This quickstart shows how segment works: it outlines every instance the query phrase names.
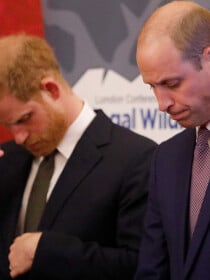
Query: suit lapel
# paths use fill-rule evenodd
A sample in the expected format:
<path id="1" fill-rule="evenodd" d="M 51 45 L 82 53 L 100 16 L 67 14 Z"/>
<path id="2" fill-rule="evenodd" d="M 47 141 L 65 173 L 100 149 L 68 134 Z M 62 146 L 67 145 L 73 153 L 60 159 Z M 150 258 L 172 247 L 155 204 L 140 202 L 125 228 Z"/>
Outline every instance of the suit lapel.
<path id="1" fill-rule="evenodd" d="M 175 162 L 175 166 L 177 167 L 176 172 L 176 176 L 175 180 L 176 184 L 175 188 L 177 189 L 177 198 L 174 200 L 178 203 L 175 207 L 174 214 L 176 216 L 175 220 L 177 221 L 177 246 L 178 246 L 177 250 L 178 256 L 177 254 L 176 258 L 179 263 L 179 267 L 182 269 L 185 262 L 186 255 L 187 251 L 188 241 L 188 218 L 189 214 L 188 205 L 190 185 L 191 171 L 192 162 L 193 158 L 192 152 L 194 148 L 195 142 L 195 130 L 190 129 L 185 131 L 185 137 L 180 140 L 183 141 L 177 144 L 181 147 L 177 156 L 174 160 L 177 158 L 177 162 Z M 186 145 L 187 142 L 187 147 Z"/>
<path id="2" fill-rule="evenodd" d="M 188 273 L 189 273 L 197 254 L 198 253 L 201 246 L 202 246 L 202 242 L 205 237 L 207 231 L 209 227 L 210 215 L 210 208 L 209 204 L 210 198 L 210 182 L 209 182 L 202 206 L 198 218 L 194 233 L 191 242 L 190 240 L 189 248 L 185 264 L 185 277 L 187 277 Z"/>
<path id="3" fill-rule="evenodd" d="M 186 261 L 185 270 L 185 272 L 186 276 L 188 272 L 189 272 L 197 253 L 198 253 L 199 249 L 202 244 L 202 242 L 209 227 L 210 215 L 210 208 L 209 204 L 210 198 L 210 182 L 209 182 L 205 197 L 201 208 L 197 223 L 192 239 L 190 243 L 189 249 Z"/>
<path id="4" fill-rule="evenodd" d="M 189 188 L 190 176 L 186 176 L 186 174 L 190 174 L 190 170 L 189 163 L 188 161 L 187 164 L 181 173 L 179 173 L 178 186 L 179 184 L 178 192 L 178 196 L 177 202 L 178 202 L 176 214 L 179 221 L 178 224 L 178 228 L 179 226 L 180 230 L 178 230 L 178 246 L 180 255 L 177 256 L 181 266 L 182 267 L 185 262 L 186 252 L 187 252 L 188 240 L 188 206 Z M 186 171 L 186 167 L 187 165 L 187 169 Z"/>
<path id="5" fill-rule="evenodd" d="M 103 146 L 108 144 L 110 140 L 111 127 L 111 123 L 105 115 L 100 111 L 95 118 L 78 143 L 74 151 L 68 161 L 55 187 L 47 204 L 46 209 L 41 222 L 40 227 L 50 227 L 60 210 L 65 202 L 77 188 L 80 184 L 92 170 L 100 161 L 103 157 L 100 148 Z"/>

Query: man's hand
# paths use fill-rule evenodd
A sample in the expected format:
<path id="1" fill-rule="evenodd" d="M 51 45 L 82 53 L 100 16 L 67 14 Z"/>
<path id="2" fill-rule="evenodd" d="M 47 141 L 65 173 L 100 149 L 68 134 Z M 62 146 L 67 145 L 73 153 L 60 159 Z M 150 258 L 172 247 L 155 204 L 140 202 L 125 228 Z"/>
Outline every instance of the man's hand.
<path id="1" fill-rule="evenodd" d="M 4 154 L 4 151 L 0 148 L 0 156 L 1 158 Z"/>
<path id="2" fill-rule="evenodd" d="M 9 267 L 10 271 L 10 275 L 13 279 L 14 278 L 19 275 L 25 273 L 31 269 L 36 249 L 39 241 L 42 234 L 41 232 L 38 232 L 34 233 L 25 233 L 22 235 L 14 239 L 14 241 L 10 247 L 9 257 L 8 255 L 10 265 Z"/>

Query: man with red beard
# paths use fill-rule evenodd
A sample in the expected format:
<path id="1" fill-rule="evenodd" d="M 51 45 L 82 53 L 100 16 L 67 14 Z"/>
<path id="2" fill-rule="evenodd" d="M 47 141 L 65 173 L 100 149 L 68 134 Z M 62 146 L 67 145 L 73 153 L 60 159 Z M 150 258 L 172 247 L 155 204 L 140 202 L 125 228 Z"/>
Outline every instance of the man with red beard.
<path id="1" fill-rule="evenodd" d="M 18 34 L 0 38 L 0 123 L 6 126 L 15 138 L 2 146 L 0 162 L 0 279 L 4 280 L 13 278 L 24 279 L 66 279 L 70 280 L 132 279 L 135 272 L 143 217 L 147 196 L 147 188 L 150 160 L 156 145 L 153 141 L 112 123 L 110 119 L 100 110 L 93 111 L 88 104 L 76 96 L 62 75 L 53 52 L 45 40 L 37 37 L 23 34 Z M 56 150 L 53 173 L 46 196 L 39 195 L 46 203 L 41 218 L 37 220 L 35 225 L 28 227 L 28 223 L 34 222 L 29 213 L 31 197 L 35 188 L 33 183 L 40 165 Z M 39 201 L 35 199 L 34 215 L 39 212 Z M 39 182 L 45 186 L 46 177 Z"/>

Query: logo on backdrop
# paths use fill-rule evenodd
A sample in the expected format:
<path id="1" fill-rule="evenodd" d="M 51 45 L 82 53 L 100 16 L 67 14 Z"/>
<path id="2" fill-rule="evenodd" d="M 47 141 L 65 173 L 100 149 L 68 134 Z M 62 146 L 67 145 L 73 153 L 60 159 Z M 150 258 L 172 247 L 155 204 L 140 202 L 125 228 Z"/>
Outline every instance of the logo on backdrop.
<path id="1" fill-rule="evenodd" d="M 64 0 L 60 1 L 54 0 L 49 1 L 42 0 L 44 16 L 46 37 L 49 42 L 54 47 L 56 55 L 59 61 L 65 77 L 73 87 L 75 92 L 80 96 L 88 101 L 93 108 L 102 108 L 113 121 L 134 131 L 149 137 L 160 143 L 183 129 L 165 113 L 161 113 L 158 109 L 156 100 L 152 92 L 148 86 L 144 84 L 137 68 L 135 57 L 136 47 L 136 40 L 140 27 L 152 10 L 164 2 L 160 0 L 141 1 L 133 0 L 121 0 L 117 1 L 109 0 L 94 0 L 82 1 Z"/>

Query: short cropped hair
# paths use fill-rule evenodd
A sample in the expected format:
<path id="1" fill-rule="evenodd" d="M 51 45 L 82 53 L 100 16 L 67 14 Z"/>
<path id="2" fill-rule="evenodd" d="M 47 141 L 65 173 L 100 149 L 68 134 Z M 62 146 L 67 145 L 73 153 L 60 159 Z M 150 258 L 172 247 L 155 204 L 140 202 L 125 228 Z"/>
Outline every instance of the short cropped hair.
<path id="1" fill-rule="evenodd" d="M 46 41 L 40 37 L 21 33 L 7 36 L 0 38 L 0 97 L 6 91 L 23 101 L 29 100 L 32 96 L 40 91 L 41 81 L 43 78 L 49 75 L 52 75 L 61 77 L 61 72 L 56 58 L 54 52 L 52 48 Z"/>
<path id="2" fill-rule="evenodd" d="M 152 44 L 152 40 L 157 40 L 161 37 L 166 37 L 170 38 L 175 47 L 179 50 L 181 54 L 183 59 L 189 60 L 197 69 L 201 69 L 201 58 L 203 51 L 206 47 L 210 46 L 210 11 L 195 3 L 190 1 L 192 5 L 186 6 L 186 1 L 173 1 L 162 7 L 157 8 L 154 12 L 146 21 L 141 30 L 139 34 L 137 46 L 146 40 L 149 39 Z M 171 16 L 170 18 L 166 16 L 168 6 L 178 3 L 179 3 L 179 8 L 174 13 L 171 8 Z"/>
<path id="3" fill-rule="evenodd" d="M 178 50 L 180 50 L 184 59 L 190 60 L 197 69 L 201 69 L 201 58 L 203 51 L 206 47 L 210 46 L 210 12 L 206 9 L 205 9 L 200 6 L 196 6 L 183 17 L 177 25 L 175 25 L 170 36 L 175 45 Z"/>

